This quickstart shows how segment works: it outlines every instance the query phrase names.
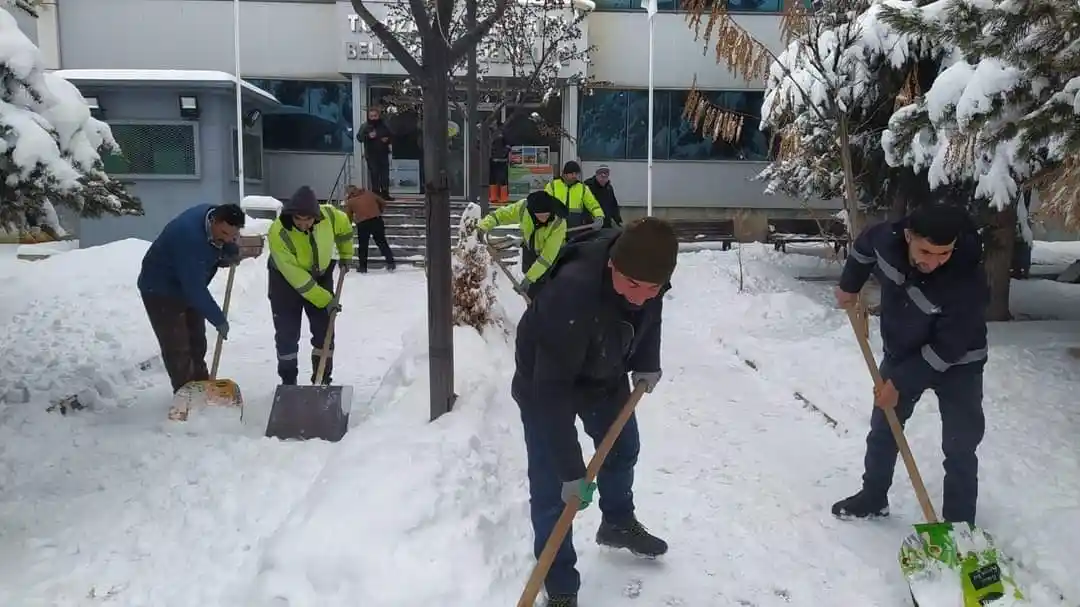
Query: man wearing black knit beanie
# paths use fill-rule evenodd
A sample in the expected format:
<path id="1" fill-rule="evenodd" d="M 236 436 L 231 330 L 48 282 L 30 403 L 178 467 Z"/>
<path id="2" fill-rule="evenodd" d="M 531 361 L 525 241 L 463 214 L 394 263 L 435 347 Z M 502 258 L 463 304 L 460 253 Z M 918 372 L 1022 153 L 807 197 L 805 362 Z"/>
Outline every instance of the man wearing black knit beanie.
<path id="1" fill-rule="evenodd" d="M 518 323 L 512 395 L 521 410 L 526 445 L 535 556 L 539 555 L 566 503 L 588 507 L 595 489 L 599 488 L 602 522 L 595 538 L 600 545 L 627 549 L 640 556 L 657 557 L 667 552 L 667 543 L 647 532 L 635 516 L 632 486 L 640 444 L 635 416 L 630 418 L 606 459 L 595 484 L 584 483 L 585 467 L 574 421 L 579 416 L 587 433 L 598 446 L 631 394 L 631 383 L 644 382 L 649 393 L 661 379 L 660 353 L 662 301 L 677 263 L 678 241 L 670 223 L 649 216 L 627 224 L 625 228 L 592 231 L 568 242 L 543 278 L 544 285 Z M 576 607 L 580 578 L 570 533 L 559 548 L 545 581 L 548 607 Z"/>

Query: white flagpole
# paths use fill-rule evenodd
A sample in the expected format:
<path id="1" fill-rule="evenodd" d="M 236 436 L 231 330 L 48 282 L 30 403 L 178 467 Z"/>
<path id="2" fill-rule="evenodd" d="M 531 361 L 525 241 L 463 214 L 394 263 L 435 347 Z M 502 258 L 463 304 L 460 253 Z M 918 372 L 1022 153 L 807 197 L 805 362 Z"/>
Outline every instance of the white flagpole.
<path id="1" fill-rule="evenodd" d="M 653 203 L 652 199 L 653 187 L 653 175 L 654 155 L 653 151 L 654 131 L 654 18 L 657 11 L 657 0 L 643 0 L 642 5 L 647 10 L 649 28 L 648 41 L 648 132 L 647 155 L 647 216 L 653 216 Z"/>
<path id="2" fill-rule="evenodd" d="M 234 68 L 236 81 L 235 92 L 236 133 L 237 163 L 238 170 L 237 174 L 239 186 L 239 202 L 242 202 L 245 194 L 244 137 L 242 91 L 240 45 L 240 14 L 241 10 L 240 0 L 233 0 L 233 20 Z"/>

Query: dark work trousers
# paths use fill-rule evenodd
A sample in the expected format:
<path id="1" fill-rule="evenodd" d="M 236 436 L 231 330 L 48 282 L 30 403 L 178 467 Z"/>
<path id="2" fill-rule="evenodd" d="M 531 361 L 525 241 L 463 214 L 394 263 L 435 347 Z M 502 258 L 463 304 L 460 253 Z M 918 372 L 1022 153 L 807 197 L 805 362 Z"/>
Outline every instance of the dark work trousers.
<path id="1" fill-rule="evenodd" d="M 381 216 L 356 223 L 356 231 L 358 240 L 357 255 L 358 271 L 363 272 L 367 271 L 369 237 L 373 240 L 385 259 L 388 269 L 393 269 L 395 265 L 394 257 L 386 236 L 386 229 L 384 220 Z"/>
<path id="2" fill-rule="evenodd" d="M 504 160 L 501 162 L 493 160 L 489 162 L 489 185 L 505 186 L 508 185 L 508 179 L 509 165 L 508 161 Z"/>
<path id="3" fill-rule="evenodd" d="M 979 365 L 959 365 L 939 374 L 932 388 L 938 397 L 942 428 L 942 449 L 944 456 L 944 471 L 943 519 L 950 522 L 974 522 L 978 495 L 978 462 L 976 451 L 985 433 L 985 419 L 982 405 L 983 387 L 983 372 Z M 871 428 L 866 440 L 867 448 L 864 463 L 863 488 L 871 494 L 886 495 L 892 483 L 897 459 L 898 449 L 883 411 L 875 407 L 871 419 Z M 920 394 L 901 394 L 896 410 L 897 416 L 902 425 L 911 417 Z M 882 374 L 888 378 L 888 360 L 882 366 Z"/>
<path id="4" fill-rule="evenodd" d="M 302 316 L 306 315 L 311 332 L 311 344 L 314 351 L 312 355 L 312 383 L 319 361 L 318 351 L 322 349 L 329 323 L 329 308 L 319 308 L 305 299 L 296 289 L 291 286 L 278 270 L 269 268 L 268 292 L 275 334 L 275 345 L 278 361 L 278 374 L 284 384 L 295 385 L 298 375 L 298 363 L 299 341 L 301 333 Z M 317 280 L 318 285 L 332 292 L 334 288 L 333 275 L 336 263 L 332 261 L 325 272 Z M 323 383 L 331 383 L 333 341 L 331 347 L 331 357 L 327 362 Z"/>
<path id="5" fill-rule="evenodd" d="M 152 328 L 159 344 L 162 358 L 174 392 L 187 383 L 193 381 L 201 381 L 209 379 L 209 373 L 205 360 L 207 345 L 205 319 L 182 299 L 143 294 L 142 299 Z"/>
<path id="6" fill-rule="evenodd" d="M 520 404 L 527 454 L 531 517 L 534 533 L 534 555 L 538 559 L 565 505 L 561 497 L 562 485 L 550 447 L 546 441 L 542 422 L 535 417 L 545 415 L 543 404 L 524 406 Z M 631 416 L 605 461 L 598 475 L 599 507 L 605 520 L 623 522 L 634 515 L 633 491 L 634 471 L 640 448 L 640 440 L 635 416 Z M 629 382 L 624 380 L 602 392 L 578 412 L 586 432 L 598 446 L 630 395 Z M 577 558 L 572 542 L 572 530 L 566 536 L 559 548 L 545 580 L 545 587 L 549 595 L 577 593 L 580 584 L 580 575 L 575 566 Z"/>
<path id="7" fill-rule="evenodd" d="M 389 197 L 390 179 L 390 159 L 388 155 L 378 154 L 368 154 L 366 160 L 368 169 L 369 181 L 369 189 L 384 197 Z"/>

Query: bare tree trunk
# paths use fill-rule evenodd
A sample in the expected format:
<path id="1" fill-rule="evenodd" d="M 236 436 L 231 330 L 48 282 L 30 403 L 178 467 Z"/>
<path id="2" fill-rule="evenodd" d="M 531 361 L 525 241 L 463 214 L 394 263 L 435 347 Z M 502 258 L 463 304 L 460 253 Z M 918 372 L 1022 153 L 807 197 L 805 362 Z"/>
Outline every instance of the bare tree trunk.
<path id="1" fill-rule="evenodd" d="M 435 59 L 425 56 L 425 66 L 429 71 L 423 86 L 423 158 L 425 174 L 426 224 L 426 263 L 428 271 L 428 296 L 429 362 L 431 421 L 452 409 L 454 398 L 454 380 L 451 245 L 449 166 L 448 107 L 449 72 L 444 59 Z"/>
<path id="2" fill-rule="evenodd" d="M 839 122 L 838 144 L 840 148 L 840 157 L 844 181 L 844 208 L 848 216 L 849 236 L 853 241 L 861 232 L 865 221 L 858 208 L 858 202 L 853 163 L 850 146 L 850 138 L 848 121 L 846 114 L 840 114 Z"/>
<path id="3" fill-rule="evenodd" d="M 989 224 L 986 230 L 984 268 L 989 288 L 989 303 L 986 318 L 990 321 L 1007 321 L 1012 319 L 1009 306 L 1010 298 L 1012 254 L 1016 239 L 1017 212 L 1015 205 L 1010 205 L 1006 210 L 992 214 L 989 219 Z"/>

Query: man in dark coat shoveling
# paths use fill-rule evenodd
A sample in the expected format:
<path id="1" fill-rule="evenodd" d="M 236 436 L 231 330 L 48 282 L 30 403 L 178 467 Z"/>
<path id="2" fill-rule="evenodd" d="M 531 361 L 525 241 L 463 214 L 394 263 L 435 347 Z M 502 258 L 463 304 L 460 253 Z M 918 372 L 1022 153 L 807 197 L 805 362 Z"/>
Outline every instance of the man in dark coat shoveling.
<path id="1" fill-rule="evenodd" d="M 939 397 L 945 470 L 943 518 L 950 522 L 974 522 L 978 489 L 978 460 L 975 452 L 984 435 L 983 392 L 983 371 L 987 358 L 987 287 L 981 263 L 981 243 L 968 214 L 960 208 L 941 205 L 922 205 L 900 222 L 879 224 L 866 229 L 856 240 L 835 294 L 840 307 L 854 306 L 859 292 L 873 272 L 881 286 L 881 330 L 885 353 L 880 369 L 885 385 L 876 389 L 861 492 L 834 504 L 832 511 L 838 518 L 868 518 L 888 515 L 888 492 L 893 479 L 898 450 L 882 409 L 893 408 L 901 424 L 907 421 L 924 391 L 931 388 Z"/>
<path id="2" fill-rule="evenodd" d="M 588 435 L 599 444 L 631 394 L 630 382 L 644 382 L 650 393 L 662 377 L 660 356 L 662 301 L 677 262 L 678 242 L 670 224 L 649 216 L 628 224 L 624 230 L 610 229 L 591 232 L 566 244 L 542 280 L 544 285 L 518 323 L 512 395 L 520 408 L 526 445 L 535 556 L 539 556 L 566 503 L 587 507 L 598 484 L 584 482 L 586 469 L 574 421 L 579 416 Z M 667 543 L 647 532 L 636 518 L 632 488 L 640 444 L 635 416 L 630 417 L 597 476 L 603 520 L 595 538 L 598 543 L 654 558 L 667 552 Z M 545 581 L 549 607 L 576 607 L 580 579 L 570 533 L 559 548 Z"/>

